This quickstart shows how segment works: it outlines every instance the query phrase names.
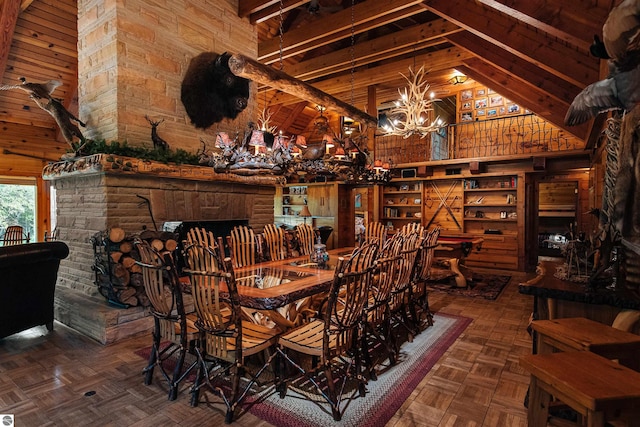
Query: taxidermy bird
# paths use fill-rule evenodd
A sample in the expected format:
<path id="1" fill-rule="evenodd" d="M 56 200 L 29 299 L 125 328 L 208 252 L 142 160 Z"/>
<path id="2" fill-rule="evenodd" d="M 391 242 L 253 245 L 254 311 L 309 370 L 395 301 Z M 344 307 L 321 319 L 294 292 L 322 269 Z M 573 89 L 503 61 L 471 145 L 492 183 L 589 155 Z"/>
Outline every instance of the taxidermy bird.
<path id="1" fill-rule="evenodd" d="M 31 83 L 27 82 L 25 77 L 21 77 L 20 79 L 22 83 L 21 85 L 0 85 L 0 90 L 20 89 L 26 92 L 33 98 L 50 98 L 52 93 L 56 88 L 62 84 L 59 80 L 50 80 L 45 83 Z"/>
<path id="2" fill-rule="evenodd" d="M 86 143 L 86 139 L 74 122 L 76 122 L 85 128 L 86 125 L 66 109 L 59 100 L 55 99 L 51 95 L 56 88 L 62 84 L 57 80 L 50 80 L 45 83 L 35 83 L 27 82 L 25 77 L 20 77 L 22 85 L 0 85 L 0 90 L 20 89 L 28 93 L 30 98 L 41 108 L 49 113 L 55 120 L 58 125 L 65 140 L 77 154 L 83 148 Z M 81 144 L 77 147 L 74 146 L 74 137 L 78 138 Z"/>
<path id="3" fill-rule="evenodd" d="M 594 37 L 594 42 L 590 49 L 593 56 L 609 60 L 609 76 L 605 79 L 587 86 L 573 101 L 565 117 L 565 124 L 572 126 L 581 124 L 601 113 L 619 109 L 626 111 L 633 109 L 640 101 L 640 0 L 625 0 L 612 9 L 603 27 L 603 38 Z"/>

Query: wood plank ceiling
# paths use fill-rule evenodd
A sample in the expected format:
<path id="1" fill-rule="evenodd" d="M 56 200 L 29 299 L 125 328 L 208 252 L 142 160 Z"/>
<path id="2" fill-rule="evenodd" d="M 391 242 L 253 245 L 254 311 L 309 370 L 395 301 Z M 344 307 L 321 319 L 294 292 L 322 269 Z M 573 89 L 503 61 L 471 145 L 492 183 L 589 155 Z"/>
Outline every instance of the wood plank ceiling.
<path id="1" fill-rule="evenodd" d="M 296 0 L 238 0 L 238 14 L 256 24 L 259 61 L 273 66 L 363 110 L 374 98 L 377 106 L 398 97 L 397 89 L 406 86 L 400 73 L 407 73 L 409 66 L 426 67 L 430 84 L 441 98 L 453 92 L 448 80 L 457 72 L 464 73 L 474 80 L 495 90 L 552 123 L 587 141 L 598 136 L 601 122 L 565 128 L 563 118 L 572 100 L 584 87 L 601 77 L 601 63 L 588 53 L 594 35 L 601 35 L 602 26 L 615 0 Z M 69 88 L 77 88 L 77 57 L 76 0 L 0 0 L 2 15 L 0 19 L 0 62 L 3 72 L 1 83 L 12 84 L 22 75 L 37 81 L 60 79 L 63 84 L 55 93 L 71 111 L 77 111 L 75 91 Z M 266 89 L 259 92 L 259 109 L 266 103 L 273 112 L 272 122 L 291 133 L 300 133 L 317 114 L 315 106 L 289 95 Z M 56 129 L 55 123 L 47 113 L 33 107 L 21 91 L 0 91 L 0 120 L 6 125 L 25 124 L 49 131 Z"/>

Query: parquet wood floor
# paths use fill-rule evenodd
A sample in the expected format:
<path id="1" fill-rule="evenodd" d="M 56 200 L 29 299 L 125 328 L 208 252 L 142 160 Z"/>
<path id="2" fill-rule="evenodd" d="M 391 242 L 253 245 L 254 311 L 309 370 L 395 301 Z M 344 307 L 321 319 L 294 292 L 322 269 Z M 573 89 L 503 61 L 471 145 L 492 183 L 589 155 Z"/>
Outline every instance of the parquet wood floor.
<path id="1" fill-rule="evenodd" d="M 0 414 L 9 413 L 16 415 L 16 426 L 212 426 L 224 424 L 223 410 L 213 403 L 202 403 L 196 409 L 189 406 L 188 384 L 183 386 L 177 401 L 168 402 L 166 385 L 156 375 L 151 386 L 144 386 L 142 372 L 145 362 L 133 352 L 150 344 L 150 337 L 145 335 L 107 346 L 101 345 L 56 322 L 54 331 L 48 334 L 43 326 L 0 340 Z M 472 323 L 422 381 L 387 425 L 388 427 L 427 426 L 439 427 L 526 426 L 526 411 L 523 404 L 529 381 L 529 375 L 518 366 L 519 355 L 531 353 L 531 339 L 526 330 L 532 307 L 532 298 L 518 293 L 516 284 L 527 279 L 524 274 L 512 274 L 513 278 L 496 301 L 457 297 L 434 292 L 429 296 L 433 311 L 463 315 L 473 319 Z M 238 426 L 270 426 L 251 414 L 245 412 L 232 424 Z"/>

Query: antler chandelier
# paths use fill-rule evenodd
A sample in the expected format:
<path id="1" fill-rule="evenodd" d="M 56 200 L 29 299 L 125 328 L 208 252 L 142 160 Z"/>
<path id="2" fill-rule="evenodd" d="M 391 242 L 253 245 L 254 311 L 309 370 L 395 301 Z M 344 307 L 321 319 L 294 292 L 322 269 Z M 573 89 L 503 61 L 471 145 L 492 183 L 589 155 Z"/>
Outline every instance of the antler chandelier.
<path id="1" fill-rule="evenodd" d="M 438 130 L 445 125 L 438 116 L 430 123 L 428 122 L 429 112 L 433 110 L 432 105 L 434 101 L 439 101 L 439 99 L 435 99 L 428 96 L 430 86 L 424 78 L 425 74 L 424 65 L 416 72 L 409 67 L 410 76 L 401 75 L 407 80 L 409 86 L 405 87 L 403 91 L 398 89 L 401 98 L 390 111 L 391 119 L 385 127 L 388 135 L 397 135 L 407 138 L 417 133 L 422 139 L 430 133 Z"/>

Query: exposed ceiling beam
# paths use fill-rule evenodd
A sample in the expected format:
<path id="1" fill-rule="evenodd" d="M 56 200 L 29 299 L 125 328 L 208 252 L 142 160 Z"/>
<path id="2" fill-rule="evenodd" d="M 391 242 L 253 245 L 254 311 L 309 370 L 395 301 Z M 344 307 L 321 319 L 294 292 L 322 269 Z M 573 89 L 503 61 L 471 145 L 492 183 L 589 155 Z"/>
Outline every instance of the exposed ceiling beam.
<path id="1" fill-rule="evenodd" d="M 260 10 L 250 14 L 250 22 L 253 24 L 261 23 L 267 20 L 272 18 L 279 17 L 281 11 L 279 2 L 275 2 L 277 3 L 268 5 Z M 289 11 L 305 4 L 311 0 L 283 0 L 282 5 L 282 12 L 283 14 Z"/>
<path id="2" fill-rule="evenodd" d="M 433 21 L 370 40 L 355 44 L 353 48 L 353 58 L 355 66 L 359 67 L 374 62 L 380 61 L 404 54 L 409 54 L 421 49 L 443 43 L 442 37 L 464 30 L 459 27 L 442 19 L 438 19 Z M 350 47 L 339 50 L 298 63 L 286 70 L 288 74 L 304 79 L 313 79 L 350 69 L 352 49 Z"/>
<path id="3" fill-rule="evenodd" d="M 354 72 L 354 89 L 362 90 L 372 85 L 398 82 L 398 87 L 405 86 L 405 82 L 400 75 L 401 72 L 406 75 L 409 67 L 420 66 L 424 65 L 427 72 L 427 81 L 432 80 L 432 76 L 442 70 L 449 74 L 451 69 L 466 60 L 474 56 L 465 49 L 457 47 L 451 47 L 439 51 L 418 55 L 414 58 L 409 58 L 391 61 L 386 64 L 366 69 L 360 69 Z M 349 92 L 351 87 L 351 77 L 349 73 L 343 75 L 315 82 L 313 86 L 325 92 L 333 94 Z M 288 105 L 299 101 L 290 95 L 280 93 L 272 98 L 270 103 L 275 104 L 283 103 Z"/>
<path id="4" fill-rule="evenodd" d="M 20 11 L 21 1 L 19 0 L 4 0 L 1 7 L 0 22 L 0 68 L 3 77 L 5 71 L 17 20 Z"/>
<path id="5" fill-rule="evenodd" d="M 270 86 L 296 96 L 300 99 L 316 103 L 332 109 L 341 115 L 351 117 L 367 125 L 377 125 L 377 119 L 351 105 L 344 102 L 323 91 L 300 80 L 298 80 L 274 68 L 259 62 L 240 54 L 234 54 L 228 59 L 230 71 L 237 76 L 246 78 L 252 81 Z"/>
<path id="6" fill-rule="evenodd" d="M 348 8 L 318 20 L 309 25 L 286 32 L 283 36 L 282 49 L 282 57 L 286 58 L 306 52 L 350 36 L 352 24 L 352 9 Z M 419 5 L 423 0 L 368 0 L 354 6 L 353 15 L 354 32 L 358 34 L 388 23 L 420 13 L 424 12 L 423 8 Z M 280 38 L 274 38 L 258 44 L 258 60 L 263 63 L 268 64 L 275 62 L 280 59 Z"/>
<path id="7" fill-rule="evenodd" d="M 244 18 L 248 16 L 253 13 L 256 13 L 265 8 L 279 3 L 279 0 L 262 1 L 260 0 L 238 0 L 238 17 Z"/>
<path id="8" fill-rule="evenodd" d="M 22 0 L 22 2 L 20 8 L 21 12 L 25 11 L 33 2 L 35 0 Z"/>
<path id="9" fill-rule="evenodd" d="M 534 64 L 563 79 L 568 81 L 577 86 L 582 87 L 597 80 L 599 73 L 599 61 L 560 41 L 553 37 L 545 36 L 543 32 L 531 26 L 486 5 L 474 0 L 431 0 L 423 4 L 426 8 L 442 17 L 451 21 L 482 38 L 523 59 Z"/>
<path id="10" fill-rule="evenodd" d="M 609 7 L 600 6 L 591 0 L 530 0 L 526 1 L 510 0 L 479 0 L 480 2 L 500 11 L 536 28 L 543 30 L 550 35 L 575 46 L 587 52 L 595 34 L 601 34 L 601 30 L 609 12 Z"/>
<path id="11" fill-rule="evenodd" d="M 467 49 L 475 55 L 492 64 L 506 73 L 514 77 L 518 80 L 517 84 L 525 84 L 537 87 L 543 90 L 558 101 L 568 105 L 582 89 L 544 70 L 512 54 L 469 32 L 465 31 L 447 36 L 447 40 L 458 46 Z"/>

